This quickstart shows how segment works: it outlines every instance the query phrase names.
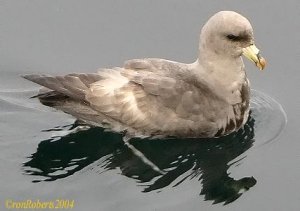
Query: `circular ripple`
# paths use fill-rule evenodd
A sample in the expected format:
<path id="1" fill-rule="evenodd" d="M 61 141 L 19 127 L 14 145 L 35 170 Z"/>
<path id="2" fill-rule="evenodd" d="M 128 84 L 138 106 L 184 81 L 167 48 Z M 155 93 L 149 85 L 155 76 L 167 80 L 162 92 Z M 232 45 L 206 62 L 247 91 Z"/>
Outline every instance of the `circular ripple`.
<path id="1" fill-rule="evenodd" d="M 251 90 L 251 100 L 250 104 L 252 113 L 252 117 L 254 118 L 255 122 L 254 126 L 255 136 L 255 140 L 256 146 L 264 145 L 276 139 L 283 130 L 286 125 L 287 121 L 287 116 L 284 110 L 280 104 L 275 100 L 269 96 L 259 91 L 255 90 Z"/>

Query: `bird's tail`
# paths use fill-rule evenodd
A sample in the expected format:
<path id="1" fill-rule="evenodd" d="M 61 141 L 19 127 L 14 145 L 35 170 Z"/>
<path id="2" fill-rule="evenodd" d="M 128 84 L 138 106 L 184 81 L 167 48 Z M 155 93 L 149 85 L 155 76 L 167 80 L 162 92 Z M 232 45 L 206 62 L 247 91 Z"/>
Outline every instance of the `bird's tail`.
<path id="1" fill-rule="evenodd" d="M 63 76 L 38 75 L 34 74 L 35 75 L 27 75 L 21 76 L 24 78 L 28 80 L 38 84 L 58 93 L 65 96 L 72 98 L 75 100 L 84 100 L 86 92 L 90 85 L 96 81 L 100 80 L 101 78 L 102 77 L 97 74 L 70 74 Z M 46 97 L 46 95 L 43 96 Z"/>

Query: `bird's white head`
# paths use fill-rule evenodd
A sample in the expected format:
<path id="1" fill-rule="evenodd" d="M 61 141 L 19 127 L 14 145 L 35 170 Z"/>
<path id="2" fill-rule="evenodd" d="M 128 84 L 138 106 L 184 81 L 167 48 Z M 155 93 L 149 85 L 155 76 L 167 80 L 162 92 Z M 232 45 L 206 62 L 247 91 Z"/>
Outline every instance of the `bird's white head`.
<path id="1" fill-rule="evenodd" d="M 237 13 L 232 11 L 221 11 L 212 16 L 207 22 L 201 30 L 199 48 L 199 58 L 200 60 L 202 55 L 208 56 L 212 58 L 225 59 L 230 59 L 240 57 L 243 53 L 248 59 L 252 60 L 261 70 L 265 67 L 265 60 L 261 56 L 258 50 L 254 44 L 254 39 L 253 30 L 251 25 L 248 19 Z M 207 52 L 204 54 L 201 52 Z M 209 59 L 207 58 L 201 58 L 204 59 Z"/>

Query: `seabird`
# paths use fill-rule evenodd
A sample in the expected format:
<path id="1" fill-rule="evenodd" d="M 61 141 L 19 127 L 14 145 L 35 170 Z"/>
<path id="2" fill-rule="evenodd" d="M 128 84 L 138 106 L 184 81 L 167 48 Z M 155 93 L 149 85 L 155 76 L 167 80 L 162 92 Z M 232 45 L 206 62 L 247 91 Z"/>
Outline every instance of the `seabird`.
<path id="1" fill-rule="evenodd" d="M 250 92 L 249 83 L 245 71 L 242 55 L 254 62 L 261 71 L 265 66 L 266 62 L 255 45 L 253 31 L 251 24 L 244 16 L 232 11 L 221 11 L 212 16 L 203 27 L 200 34 L 199 49 L 199 54 L 195 62 L 187 64 L 158 58 L 135 59 L 126 61 L 123 67 L 105 68 L 99 70 L 95 73 L 74 73 L 62 76 L 38 75 L 26 75 L 22 77 L 47 88 L 38 95 L 40 102 L 69 114 L 90 125 L 102 127 L 112 131 L 124 133 L 126 141 L 133 137 L 157 137 L 200 138 L 224 136 L 241 128 L 246 122 L 248 117 Z"/>

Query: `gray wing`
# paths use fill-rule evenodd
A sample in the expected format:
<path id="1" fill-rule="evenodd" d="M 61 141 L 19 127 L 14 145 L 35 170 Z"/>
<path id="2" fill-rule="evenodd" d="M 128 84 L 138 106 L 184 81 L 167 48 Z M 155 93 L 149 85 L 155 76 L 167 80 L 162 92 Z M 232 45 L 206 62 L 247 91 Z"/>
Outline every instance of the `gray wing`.
<path id="1" fill-rule="evenodd" d="M 164 105 L 173 109 L 178 109 L 176 114 L 185 116 L 183 113 L 187 115 L 192 115 L 202 113 L 206 113 L 208 107 L 210 107 L 213 101 L 223 101 L 220 97 L 215 94 L 215 92 L 208 87 L 205 82 L 197 81 L 191 69 L 185 64 L 162 59 L 151 59 L 137 59 L 126 61 L 124 66 L 125 68 L 121 73 L 133 82 L 142 86 L 144 91 L 149 94 L 155 95 Z"/>
<path id="2" fill-rule="evenodd" d="M 164 59 L 152 58 L 147 58 L 143 59 L 135 59 L 126 61 L 123 68 L 138 71 L 143 71 L 152 72 L 161 75 L 179 79 L 187 81 L 191 81 L 195 78 L 194 74 L 189 70 L 191 69 L 189 65 Z"/>
<path id="3" fill-rule="evenodd" d="M 89 74 L 80 74 L 72 73 L 74 74 L 70 74 L 63 76 L 54 76 L 37 74 L 27 75 L 21 76 L 24 78 L 47 88 L 51 90 L 56 91 L 60 93 L 75 99 L 82 100 L 84 100 L 86 92 L 90 85 L 91 84 L 99 80 L 101 80 L 101 76 L 95 73 Z"/>
<path id="4" fill-rule="evenodd" d="M 48 89 L 43 88 L 37 96 L 42 104 L 64 111 L 66 113 L 73 115 L 73 116 L 90 124 L 103 127 L 111 130 L 119 132 L 127 129 L 132 130 L 129 126 L 123 124 L 119 121 L 107 115 L 107 111 L 102 113 L 95 109 L 93 107 L 86 99 L 87 94 L 92 91 L 90 89 L 91 85 L 98 81 L 101 81 L 105 84 L 110 75 L 105 70 L 102 74 L 94 73 L 74 73 L 63 76 L 37 75 L 38 74 L 29 75 L 25 75 L 21 77 L 47 88 Z M 96 97 L 98 97 L 100 101 L 104 103 L 109 101 L 110 99 L 100 95 Z M 118 82 L 113 79 L 111 80 L 116 83 Z"/>
<path id="5" fill-rule="evenodd" d="M 178 136 L 188 136 L 192 137 L 207 136 L 216 133 L 216 129 L 214 121 L 218 114 L 215 113 L 216 110 L 223 110 L 214 108 L 217 105 L 211 101 L 220 99 L 214 98 L 214 94 L 204 86 L 200 88 L 186 82 L 186 81 L 162 75 L 155 71 L 141 68 L 139 70 L 126 68 L 121 68 L 117 70 L 108 70 L 103 73 L 98 73 L 106 75 L 106 79 L 96 82 L 92 84 L 86 96 L 86 99 L 94 109 L 111 117 L 139 131 L 143 131 L 150 134 L 162 134 Z"/>
<path id="6" fill-rule="evenodd" d="M 200 85 L 196 86 L 183 80 L 178 79 L 165 76 L 161 76 L 154 73 L 140 71 L 135 73 L 134 77 L 129 77 L 131 81 L 142 86 L 143 90 L 149 95 L 155 96 L 156 104 L 162 107 L 163 106 L 169 109 L 173 112 L 176 117 L 189 120 L 201 121 L 201 117 L 205 121 L 205 117 L 209 118 L 209 114 L 206 112 L 218 101 L 222 102 L 212 91 L 205 86 Z"/>
<path id="7" fill-rule="evenodd" d="M 113 126 L 117 125 L 118 131 L 127 130 L 134 135 L 160 135 L 200 137 L 201 136 L 211 136 L 216 133 L 216 129 L 214 121 L 220 114 L 214 112 L 223 110 L 215 107 L 223 104 L 214 102 L 220 100 L 214 96 L 213 92 L 203 85 L 198 83 L 197 86 L 185 80 L 181 79 L 180 74 L 185 71 L 186 66 L 163 60 L 153 60 L 138 60 L 132 61 L 123 68 L 104 69 L 95 74 L 71 74 L 64 76 L 28 75 L 23 77 L 71 98 L 68 102 L 60 105 L 59 109 L 71 114 L 83 120 L 87 118 L 89 123 L 100 125 L 104 122 Z M 172 74 L 172 71 L 179 74 Z"/>

